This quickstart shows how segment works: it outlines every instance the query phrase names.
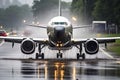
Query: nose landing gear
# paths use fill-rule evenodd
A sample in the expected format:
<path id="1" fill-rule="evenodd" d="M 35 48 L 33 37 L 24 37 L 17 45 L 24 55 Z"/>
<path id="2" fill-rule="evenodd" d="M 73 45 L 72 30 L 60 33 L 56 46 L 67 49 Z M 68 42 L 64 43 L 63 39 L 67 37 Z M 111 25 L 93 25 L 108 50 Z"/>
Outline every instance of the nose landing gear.
<path id="1" fill-rule="evenodd" d="M 57 58 L 62 58 L 63 56 L 61 52 L 60 53 L 60 49 L 59 52 L 57 54 Z"/>

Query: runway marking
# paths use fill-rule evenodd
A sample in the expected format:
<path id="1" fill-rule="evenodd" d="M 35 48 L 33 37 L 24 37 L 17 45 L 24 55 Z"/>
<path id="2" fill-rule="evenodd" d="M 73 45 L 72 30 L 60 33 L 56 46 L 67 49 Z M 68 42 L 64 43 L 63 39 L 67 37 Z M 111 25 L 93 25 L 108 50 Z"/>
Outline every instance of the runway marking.
<path id="1" fill-rule="evenodd" d="M 105 51 L 101 48 L 100 49 L 102 52 L 104 54 L 110 58 L 113 59 L 114 57 L 107 52 Z"/>

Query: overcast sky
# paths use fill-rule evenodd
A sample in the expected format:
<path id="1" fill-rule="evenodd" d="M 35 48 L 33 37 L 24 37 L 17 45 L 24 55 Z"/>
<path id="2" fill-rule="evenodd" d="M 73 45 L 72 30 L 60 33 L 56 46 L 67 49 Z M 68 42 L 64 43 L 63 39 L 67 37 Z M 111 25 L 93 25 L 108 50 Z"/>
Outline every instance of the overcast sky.
<path id="1" fill-rule="evenodd" d="M 33 0 L 19 0 L 21 3 L 28 4 L 32 5 Z M 62 0 L 68 2 L 73 1 L 71 0 Z"/>

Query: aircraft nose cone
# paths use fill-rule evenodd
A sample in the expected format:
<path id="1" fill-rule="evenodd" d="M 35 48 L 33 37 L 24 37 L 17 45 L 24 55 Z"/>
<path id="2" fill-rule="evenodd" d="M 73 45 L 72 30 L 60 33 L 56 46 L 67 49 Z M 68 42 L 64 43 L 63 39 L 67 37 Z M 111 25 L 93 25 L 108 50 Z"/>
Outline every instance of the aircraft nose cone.
<path id="1" fill-rule="evenodd" d="M 58 26 L 54 28 L 54 33 L 57 38 L 60 38 L 64 36 L 65 34 L 65 28 L 62 26 Z"/>

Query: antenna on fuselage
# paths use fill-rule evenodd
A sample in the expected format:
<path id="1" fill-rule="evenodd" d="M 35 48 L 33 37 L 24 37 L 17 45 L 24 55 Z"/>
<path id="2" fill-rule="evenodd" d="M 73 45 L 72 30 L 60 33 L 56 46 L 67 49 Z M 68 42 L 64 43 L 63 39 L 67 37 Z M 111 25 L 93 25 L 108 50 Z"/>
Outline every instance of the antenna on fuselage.
<path id="1" fill-rule="evenodd" d="M 62 16 L 61 5 L 61 0 L 59 0 L 59 16 Z"/>

